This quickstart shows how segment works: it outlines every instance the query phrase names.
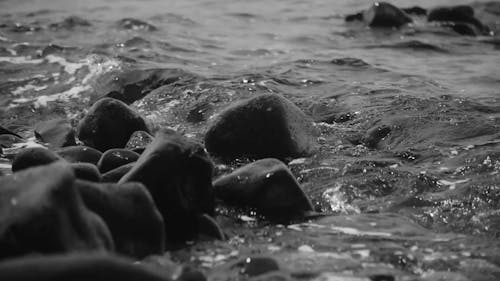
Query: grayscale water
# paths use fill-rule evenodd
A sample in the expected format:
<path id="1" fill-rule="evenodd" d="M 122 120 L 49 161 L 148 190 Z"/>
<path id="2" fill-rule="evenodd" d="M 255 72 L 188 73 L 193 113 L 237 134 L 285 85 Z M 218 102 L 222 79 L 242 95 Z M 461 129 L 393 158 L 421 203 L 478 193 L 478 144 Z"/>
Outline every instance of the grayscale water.
<path id="1" fill-rule="evenodd" d="M 201 141 L 210 118 L 231 102 L 262 93 L 279 93 L 294 102 L 315 121 L 315 126 L 321 131 L 320 150 L 312 157 L 292 160 L 289 165 L 318 210 L 335 216 L 289 226 L 271 225 L 249 213 L 239 215 L 220 207 L 218 220 L 230 236 L 230 241 L 203 243 L 169 255 L 179 261 L 192 263 L 208 272 L 209 280 L 232 280 L 236 278 L 219 266 L 239 256 L 262 254 L 275 256 L 300 279 L 329 280 L 362 280 L 371 274 L 392 274 L 398 280 L 500 280 L 500 45 L 500 4 L 449 0 L 392 1 L 399 7 L 418 5 L 427 8 L 443 5 L 472 4 L 479 19 L 491 27 L 492 36 L 465 37 L 429 23 L 423 18 L 400 30 L 374 30 L 357 23 L 344 23 L 344 15 L 368 8 L 371 2 L 359 0 L 252 0 L 169 0 L 128 1 L 116 0 L 67 1 L 63 0 L 1 0 L 0 6 L 0 123 L 29 138 L 35 121 L 63 116 L 76 124 L 94 100 L 106 94 L 113 82 L 119 83 L 119 74 L 131 70 L 170 69 L 178 81 L 154 89 L 132 105 L 156 127 L 171 127 Z M 373 150 L 349 141 L 382 124 L 393 129 Z M 199 108 L 203 115 L 195 122 L 187 121 L 192 108 Z M 119 24 L 121 19 L 143 20 L 146 24 Z M 242 164 L 243 160 L 228 167 L 218 166 L 228 170 Z M 0 164 L 6 168 L 10 161 L 3 159 Z"/>

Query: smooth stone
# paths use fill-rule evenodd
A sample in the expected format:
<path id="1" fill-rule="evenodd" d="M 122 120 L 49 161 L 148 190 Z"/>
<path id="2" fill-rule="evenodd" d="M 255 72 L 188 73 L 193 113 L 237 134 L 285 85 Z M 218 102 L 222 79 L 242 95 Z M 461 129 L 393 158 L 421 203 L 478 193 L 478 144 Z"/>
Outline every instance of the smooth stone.
<path id="1" fill-rule="evenodd" d="M 406 14 L 420 16 L 426 16 L 428 11 L 425 9 L 421 7 L 417 6 L 412 6 L 414 7 L 404 8 L 402 9 Z"/>
<path id="2" fill-rule="evenodd" d="M 70 165 L 74 172 L 77 179 L 89 181 L 94 182 L 100 182 L 101 180 L 101 174 L 98 169 L 94 164 L 88 163 L 80 162 L 78 163 L 70 163 Z"/>
<path id="3" fill-rule="evenodd" d="M 43 121 L 36 124 L 34 130 L 36 138 L 40 141 L 48 144 L 50 148 L 54 149 L 63 147 L 76 145 L 75 136 L 75 132 L 73 128 L 70 123 L 65 120 L 61 119 L 55 119 L 53 120 Z"/>
<path id="4" fill-rule="evenodd" d="M 144 131 L 137 131 L 132 134 L 125 147 L 127 149 L 131 150 L 142 149 L 141 154 L 140 152 L 141 155 L 143 151 L 153 140 L 155 138 L 148 133 Z"/>
<path id="5" fill-rule="evenodd" d="M 205 275 L 200 271 L 190 266 L 183 266 L 179 275 L 175 280 L 178 281 L 206 281 L 207 279 Z"/>
<path id="6" fill-rule="evenodd" d="M 95 254 L 84 254 L 80 253 L 71 255 L 58 255 L 34 257 L 27 257 L 10 260 L 0 263 L 0 280 L 11 281 L 54 281 L 58 280 L 63 281 L 108 281 L 112 280 L 127 281 L 171 281 L 171 279 L 165 276 L 162 272 L 151 267 L 140 264 L 136 264 L 134 261 L 111 255 Z"/>
<path id="7" fill-rule="evenodd" d="M 205 213 L 210 215 L 214 215 L 214 199 L 212 183 L 213 164 L 202 145 L 170 131 L 163 131 L 158 132 L 152 143 L 147 147 L 134 166 L 118 183 L 122 183 L 135 181 L 143 183 L 151 194 L 165 220 L 167 247 L 174 247 L 194 237 L 198 234 L 196 219 L 197 215 Z"/>
<path id="8" fill-rule="evenodd" d="M 105 183 L 95 183 L 77 180 L 76 186 L 81 195 L 86 206 L 103 218 L 110 230 L 115 243 L 116 251 L 121 254 L 138 258 L 143 258 L 149 255 L 163 253 L 165 236 L 163 219 L 157 208 L 150 194 L 142 184 L 134 182 L 121 184 Z"/>
<path id="9" fill-rule="evenodd" d="M 127 164 L 133 162 L 137 161 L 140 155 L 138 153 L 125 149 L 111 149 L 105 152 L 104 152 L 102 156 L 97 165 L 98 168 L 101 173 L 105 173 L 119 167 Z"/>
<path id="10" fill-rule="evenodd" d="M 61 158 L 56 154 L 48 149 L 41 147 L 32 147 L 30 148 L 26 148 L 19 152 L 14 158 L 12 164 L 12 171 L 15 172 L 25 169 L 33 167 L 45 165 L 61 160 Z"/>
<path id="11" fill-rule="evenodd" d="M 196 217 L 197 221 L 197 226 L 199 234 L 199 236 L 203 236 L 203 235 L 209 238 L 221 240 L 225 240 L 226 236 L 221 228 L 215 220 L 210 216 L 206 214 L 203 214 Z"/>
<path id="12" fill-rule="evenodd" d="M 385 2 L 375 2 L 370 8 L 363 13 L 363 20 L 371 27 L 400 27 L 413 21 L 405 12 L 393 5 Z"/>
<path id="13" fill-rule="evenodd" d="M 124 148 L 131 135 L 137 130 L 148 131 L 145 120 L 124 103 L 118 100 L 110 98 L 103 98 L 98 101 L 90 108 L 88 113 L 80 122 L 78 126 L 77 133 L 78 138 L 86 145 L 97 149 L 101 151 L 105 151 L 114 148 Z"/>
<path id="14" fill-rule="evenodd" d="M 317 134 L 312 122 L 298 107 L 288 100 L 281 96 L 273 94 L 263 94 L 230 106 L 220 114 L 210 126 L 205 136 L 205 144 L 210 154 L 231 160 L 242 157 L 259 158 L 271 157 L 280 159 L 301 157 L 309 155 L 314 151 L 316 143 L 315 135 Z"/>
<path id="15" fill-rule="evenodd" d="M 103 174 L 102 173 L 101 182 L 112 182 L 116 183 L 126 174 L 133 168 L 136 163 L 137 162 L 132 162 L 114 169 Z"/>
<path id="16" fill-rule="evenodd" d="M 260 256 L 253 256 L 247 258 L 242 261 L 243 267 L 242 273 L 243 273 L 250 277 L 260 275 L 274 271 L 280 270 L 280 266 L 276 260 L 270 257 Z"/>
<path id="17" fill-rule="evenodd" d="M 80 162 L 89 163 L 96 165 L 102 156 L 102 152 L 90 147 L 84 146 L 71 146 L 69 147 L 65 147 L 55 152 L 67 161 L 71 163 L 76 163 Z"/>
<path id="18" fill-rule="evenodd" d="M 227 175 L 221 177 L 213 182 L 214 186 L 216 197 L 220 198 L 224 203 L 238 207 L 250 207 L 265 215 L 272 220 L 287 220 L 295 217 L 313 209 L 311 202 L 302 190 L 298 182 L 284 163 L 276 159 L 268 158 L 259 160 L 244 166 Z"/>
<path id="19" fill-rule="evenodd" d="M 49 165 L 27 169 L 10 176 L 0 178 L 0 240 L 0 259 L 10 258 L 33 253 L 49 254 L 54 253 L 113 250 L 114 246 L 109 229 L 99 216 L 87 209 L 74 186 L 75 177 L 72 170 L 65 162 L 57 162 Z"/>

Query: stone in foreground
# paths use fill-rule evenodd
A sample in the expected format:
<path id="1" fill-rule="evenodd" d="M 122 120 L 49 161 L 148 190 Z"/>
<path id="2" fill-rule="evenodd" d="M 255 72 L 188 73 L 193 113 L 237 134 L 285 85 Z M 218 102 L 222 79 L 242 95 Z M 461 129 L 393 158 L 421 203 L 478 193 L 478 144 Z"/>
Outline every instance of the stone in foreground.
<path id="1" fill-rule="evenodd" d="M 265 215 L 272 220 L 285 220 L 293 218 L 313 209 L 311 202 L 302 190 L 298 183 L 285 164 L 276 159 L 269 158 L 262 159 L 242 167 L 230 174 L 221 177 L 214 182 L 214 188 L 217 197 L 227 204 L 243 208 L 247 207 L 254 208 L 259 212 Z"/>
<path id="2" fill-rule="evenodd" d="M 272 157 L 280 159 L 300 157 L 311 154 L 315 146 L 315 131 L 311 120 L 296 106 L 282 96 L 271 94 L 265 94 L 244 101 L 231 106 L 221 113 L 208 130 L 205 137 L 205 144 L 209 152 L 213 155 L 228 159 L 233 159 L 241 157 L 260 158 Z"/>
<path id="3" fill-rule="evenodd" d="M 97 165 L 101 173 L 105 173 L 119 167 L 127 164 L 133 162 L 137 161 L 140 155 L 138 153 L 125 149 L 110 149 L 103 154 Z"/>
<path id="4" fill-rule="evenodd" d="M 113 242 L 109 230 L 100 217 L 87 209 L 74 186 L 75 179 L 72 170 L 63 162 L 57 162 L 49 165 L 27 169 L 10 176 L 0 178 L 0 259 L 10 258 L 27 254 L 38 253 L 45 254 L 79 251 L 113 250 Z"/>
<path id="5" fill-rule="evenodd" d="M 53 152 L 43 147 L 32 147 L 24 149 L 17 154 L 13 160 L 12 165 L 12 171 L 15 172 L 25 169 L 40 166 L 46 165 L 60 160 L 59 156 Z"/>
<path id="6" fill-rule="evenodd" d="M 163 219 L 146 188 L 141 183 L 126 183 L 122 185 L 106 183 L 95 183 L 84 181 L 77 181 L 76 186 L 81 195 L 84 202 L 89 209 L 101 216 L 108 226 L 110 230 L 114 240 L 117 252 L 124 255 L 140 258 L 153 254 L 161 254 L 164 250 L 164 226 Z"/>
<path id="7" fill-rule="evenodd" d="M 99 151 L 93 148 L 85 146 L 71 146 L 69 147 L 65 147 L 55 152 L 64 159 L 71 163 L 80 163 L 78 162 L 90 163 L 96 165 L 103 154 Z"/>
<path id="8" fill-rule="evenodd" d="M 110 98 L 103 98 L 95 103 L 89 110 L 86 116 L 80 121 L 77 132 L 80 140 L 86 145 L 97 149 L 101 151 L 105 151 L 114 148 L 124 148 L 130 137 L 137 130 L 148 131 L 147 125 L 143 118 L 124 103 L 118 100 Z"/>
<path id="9" fill-rule="evenodd" d="M 181 243 L 191 238 L 197 234 L 196 216 L 205 213 L 212 215 L 214 211 L 214 199 L 212 183 L 213 164 L 201 145 L 170 131 L 160 131 L 152 142 L 142 154 L 135 165 L 126 175 L 122 177 L 119 183 L 131 182 L 135 181 L 143 183 L 151 194 L 165 221 L 167 243 L 174 244 Z"/>

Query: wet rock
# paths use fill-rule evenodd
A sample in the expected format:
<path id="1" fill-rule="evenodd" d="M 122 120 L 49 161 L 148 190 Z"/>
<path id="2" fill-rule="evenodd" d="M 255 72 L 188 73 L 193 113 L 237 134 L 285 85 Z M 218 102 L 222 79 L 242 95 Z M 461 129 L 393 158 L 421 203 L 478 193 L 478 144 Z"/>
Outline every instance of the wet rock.
<path id="1" fill-rule="evenodd" d="M 127 164 L 133 162 L 137 161 L 140 155 L 138 153 L 125 149 L 110 149 L 103 154 L 97 165 L 100 172 L 105 173 L 119 167 Z"/>
<path id="2" fill-rule="evenodd" d="M 48 144 L 50 148 L 54 149 L 63 147 L 76 145 L 75 136 L 75 132 L 73 128 L 70 123 L 65 120 L 61 119 L 55 119 L 37 123 L 34 130 L 36 138 L 40 141 Z"/>
<path id="3" fill-rule="evenodd" d="M 207 118 L 207 112 L 211 111 L 211 107 L 210 103 L 206 102 L 201 102 L 201 103 L 194 105 L 191 109 L 190 108 L 186 117 L 186 121 L 190 122 L 191 123 L 198 123 L 206 120 Z"/>
<path id="4" fill-rule="evenodd" d="M 0 135 L 12 135 L 18 138 L 22 139 L 22 137 L 21 136 L 6 128 L 2 126 L 0 126 Z"/>
<path id="5" fill-rule="evenodd" d="M 45 148 L 41 147 L 33 147 L 24 149 L 15 156 L 12 163 L 12 171 L 15 172 L 32 167 L 46 165 L 60 160 L 59 156 L 53 152 Z"/>
<path id="6" fill-rule="evenodd" d="M 86 27 L 91 26 L 90 22 L 80 17 L 76 16 L 71 16 L 66 18 L 62 21 L 57 23 L 53 23 L 48 26 L 51 27 L 49 28 L 58 30 L 62 29 L 71 30 L 78 27 Z"/>
<path id="7" fill-rule="evenodd" d="M 0 246 L 0 259 L 8 258 L 33 253 L 56 253 L 80 251 L 113 250 L 113 242 L 106 224 L 97 215 L 86 208 L 74 186 L 74 175 L 70 167 L 61 161 L 49 165 L 27 169 L 10 176 L 0 178 Z"/>
<path id="8" fill-rule="evenodd" d="M 271 157 L 281 159 L 290 157 L 295 158 L 311 154 L 315 148 L 315 137 L 316 133 L 309 118 L 297 107 L 293 103 L 278 95 L 270 94 L 264 94 L 232 105 L 222 112 L 210 126 L 205 136 L 205 143 L 208 151 L 212 154 L 224 158 L 233 159 L 241 157 L 262 158 Z"/>
<path id="9" fill-rule="evenodd" d="M 365 134 L 361 140 L 361 141 L 366 147 L 371 148 L 376 148 L 376 147 L 380 141 L 390 134 L 391 130 L 391 127 L 386 125 L 382 125 L 374 128 L 370 130 Z"/>
<path id="10" fill-rule="evenodd" d="M 117 182 L 126 174 L 133 168 L 136 163 L 137 162 L 132 162 L 114 169 L 103 174 L 102 173 L 101 181 L 104 182 Z"/>
<path id="11" fill-rule="evenodd" d="M 131 18 L 125 18 L 118 21 L 118 25 L 122 28 L 124 29 L 139 30 L 151 31 L 155 31 L 158 29 L 153 25 L 151 24 L 137 19 Z"/>
<path id="12" fill-rule="evenodd" d="M 77 179 L 89 181 L 94 182 L 100 182 L 101 180 L 101 174 L 98 169 L 94 164 L 88 163 L 81 162 L 77 163 L 71 163 L 70 165 L 74 172 L 75 176 Z"/>
<path id="13" fill-rule="evenodd" d="M 426 16 L 427 14 L 427 9 L 422 8 L 418 6 L 412 6 L 414 7 L 404 8 L 401 10 L 406 13 L 406 14 L 420 16 Z"/>
<path id="14" fill-rule="evenodd" d="M 75 254 L 71 255 L 58 255 L 38 257 L 28 257 L 11 260 L 0 263 L 0 280 L 19 281 L 33 281 L 80 280 L 107 281 L 111 280 L 130 281 L 170 281 L 171 279 L 166 277 L 160 272 L 144 265 L 137 264 L 130 260 L 109 255 L 97 254 Z"/>
<path id="15" fill-rule="evenodd" d="M 386 274 L 376 274 L 378 275 L 374 275 L 370 276 L 370 280 L 373 281 L 392 281 L 396 280 L 394 276 Z"/>
<path id="16" fill-rule="evenodd" d="M 79 138 L 85 145 L 96 148 L 101 151 L 105 151 L 114 148 L 124 148 L 130 137 L 137 130 L 149 131 L 143 118 L 124 103 L 118 100 L 110 98 L 103 98 L 95 103 L 89 110 L 88 114 L 80 121 L 77 132 Z"/>
<path id="17" fill-rule="evenodd" d="M 181 272 L 176 280 L 177 281 L 206 281 L 207 279 L 204 274 L 200 271 L 190 266 L 184 266 L 181 271 Z"/>
<path id="18" fill-rule="evenodd" d="M 375 2 L 368 10 L 363 13 L 363 19 L 366 23 L 368 25 L 372 27 L 400 27 L 404 25 L 412 22 L 412 20 L 405 12 L 391 4 L 384 2 Z"/>
<path id="19" fill-rule="evenodd" d="M 165 221 L 167 242 L 174 245 L 190 239 L 197 234 L 196 216 L 203 213 L 211 215 L 214 213 L 214 201 L 212 181 L 213 164 L 201 145 L 170 131 L 159 131 L 152 142 L 143 153 L 135 165 L 118 183 L 135 181 L 143 183 L 152 195 Z"/>
<path id="20" fill-rule="evenodd" d="M 243 264 L 242 273 L 250 277 L 260 275 L 274 271 L 280 270 L 280 266 L 276 260 L 270 257 L 260 256 L 251 257 L 245 258 L 242 262 Z"/>
<path id="21" fill-rule="evenodd" d="M 463 5 L 448 7 L 439 7 L 434 9 L 430 11 L 427 20 L 430 22 L 442 22 L 449 25 L 450 23 L 453 30 L 460 34 L 465 35 L 469 35 L 486 34 L 489 32 L 489 28 L 479 21 L 474 15 L 474 11 L 471 6 Z"/>
<path id="22" fill-rule="evenodd" d="M 130 150 L 139 151 L 140 151 L 141 154 L 145 148 L 153 141 L 153 136 L 152 136 L 148 133 L 144 131 L 137 131 L 132 134 L 132 135 L 126 145 L 125 148 Z"/>
<path id="23" fill-rule="evenodd" d="M 164 227 L 163 218 L 156 207 L 152 198 L 148 191 L 142 184 L 138 183 L 113 184 L 107 183 L 95 183 L 84 181 L 77 181 L 76 186 L 81 195 L 84 202 L 89 209 L 101 216 L 108 226 L 110 230 L 115 243 L 116 251 L 122 254 L 135 257 L 140 258 L 153 254 L 161 254 L 164 250 Z"/>
<path id="24" fill-rule="evenodd" d="M 214 182 L 214 186 L 216 197 L 220 198 L 225 203 L 239 207 L 252 207 L 269 218 L 275 220 L 287 220 L 303 213 L 304 212 L 313 210 L 312 204 L 302 190 L 298 183 L 285 164 L 276 159 L 267 158 L 269 159 L 262 159 L 242 167 L 230 174 L 221 177 Z"/>
<path id="25" fill-rule="evenodd" d="M 296 279 L 292 279 L 289 275 L 284 272 L 278 271 L 273 271 L 266 274 L 258 275 L 247 280 L 252 281 L 289 281 L 294 280 Z"/>
<path id="26" fill-rule="evenodd" d="M 90 163 L 96 165 L 102 156 L 101 152 L 93 148 L 85 146 L 72 146 L 68 147 L 65 147 L 55 152 L 64 159 L 71 163 L 75 163 L 79 162 Z"/>

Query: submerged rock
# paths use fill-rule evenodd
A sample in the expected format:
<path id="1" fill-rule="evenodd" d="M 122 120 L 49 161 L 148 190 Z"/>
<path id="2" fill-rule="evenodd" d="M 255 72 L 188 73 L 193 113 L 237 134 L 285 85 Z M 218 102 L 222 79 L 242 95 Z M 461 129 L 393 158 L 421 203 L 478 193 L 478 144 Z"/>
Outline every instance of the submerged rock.
<path id="1" fill-rule="evenodd" d="M 43 121 L 36 124 L 34 129 L 36 138 L 40 141 L 48 144 L 51 149 L 64 147 L 76 145 L 75 136 L 75 132 L 73 128 L 70 123 L 65 120 L 61 119 L 52 119 L 54 120 Z"/>
<path id="2" fill-rule="evenodd" d="M 93 148 L 85 146 L 69 146 L 71 147 L 66 147 L 56 151 L 57 154 L 67 161 L 71 163 L 76 163 L 80 162 L 89 163 L 96 165 L 102 156 L 101 152 Z"/>
<path id="3" fill-rule="evenodd" d="M 135 165 L 126 175 L 122 177 L 119 183 L 131 182 L 135 181 L 143 183 L 151 194 L 165 220 L 167 242 L 173 244 L 181 243 L 197 234 L 196 216 L 203 213 L 214 214 L 214 199 L 212 181 L 213 164 L 201 145 L 169 131 L 160 131 L 152 142 L 143 153 Z"/>
<path id="4" fill-rule="evenodd" d="M 98 169 L 94 164 L 82 162 L 77 162 L 79 163 L 71 163 L 70 165 L 74 172 L 77 179 L 90 181 L 93 182 L 100 182 L 101 178 L 101 174 Z"/>
<path id="5" fill-rule="evenodd" d="M 97 165 L 100 172 L 105 173 L 119 167 L 129 163 L 137 161 L 140 155 L 138 153 L 125 149 L 110 149 L 103 154 Z"/>
<path id="6" fill-rule="evenodd" d="M 101 178 L 102 183 L 103 182 L 117 182 L 126 174 L 133 168 L 136 163 L 137 162 L 132 162 L 125 165 L 116 168 L 103 174 Z"/>
<path id="7" fill-rule="evenodd" d="M 363 13 L 363 19 L 366 23 L 368 25 L 372 27 L 400 27 L 413 21 L 405 12 L 393 5 L 385 2 L 375 2 L 370 8 Z"/>
<path id="8" fill-rule="evenodd" d="M 137 19 L 131 18 L 125 18 L 118 21 L 118 25 L 122 28 L 124 29 L 139 30 L 151 31 L 155 31 L 158 29 L 153 25 L 151 24 Z"/>
<path id="9" fill-rule="evenodd" d="M 280 159 L 300 157 L 311 154 L 315 148 L 315 138 L 316 132 L 313 128 L 312 121 L 296 106 L 282 96 L 271 94 L 264 94 L 232 105 L 222 112 L 209 128 L 205 136 L 205 143 L 208 151 L 212 154 L 223 158 L 232 159 L 241 157 L 262 158 L 271 157 Z"/>
<path id="10" fill-rule="evenodd" d="M 145 121 L 139 114 L 135 112 L 124 103 L 118 100 L 110 98 L 103 98 L 95 103 L 89 110 L 88 114 L 80 121 L 78 128 L 78 137 L 85 145 L 96 148 L 101 151 L 105 151 L 114 148 L 124 148 L 130 137 L 137 130 L 148 131 Z"/>
<path id="11" fill-rule="evenodd" d="M 388 135 L 390 134 L 391 130 L 392 130 L 390 126 L 386 125 L 382 125 L 371 129 L 362 137 L 361 141 L 366 147 L 371 148 L 376 148 L 379 142 L 383 139 Z"/>
<path id="12" fill-rule="evenodd" d="M 101 218 L 86 208 L 74 186 L 74 175 L 70 167 L 61 161 L 49 165 L 27 169 L 10 176 L 0 178 L 0 259 L 8 258 L 33 253 L 58 253 L 79 251 L 113 250 L 113 242 L 108 228 Z"/>
<path id="13" fill-rule="evenodd" d="M 313 209 L 311 202 L 302 190 L 298 183 L 285 164 L 276 159 L 269 158 L 262 159 L 242 167 L 233 172 L 218 179 L 214 183 L 215 195 L 225 203 L 239 207 L 250 207 L 255 208 L 259 212 L 274 220 L 287 220 L 302 214 L 307 211 L 312 211 Z"/>
<path id="14" fill-rule="evenodd" d="M 164 250 L 164 226 L 163 219 L 147 189 L 141 183 L 109 184 L 111 183 L 95 183 L 84 181 L 77 181 L 76 186 L 81 195 L 83 200 L 88 208 L 102 217 L 109 227 L 115 243 L 116 251 L 122 254 L 138 258 L 142 258 L 148 255 L 155 254 L 161 254 Z"/>
<path id="15" fill-rule="evenodd" d="M 45 148 L 41 147 L 32 147 L 30 148 L 26 148 L 19 152 L 14 158 L 12 164 L 12 171 L 15 172 L 32 167 L 46 165 L 57 161 L 62 159 L 58 155 L 51 151 Z"/>
<path id="16" fill-rule="evenodd" d="M 58 255 L 38 257 L 28 257 L 11 260 L 0 263 L 0 280 L 19 281 L 33 281 L 78 280 L 107 281 L 111 280 L 130 281 L 171 281 L 171 279 L 158 271 L 146 266 L 134 263 L 133 261 L 111 255 L 95 254 L 74 254 L 72 255 Z"/>

